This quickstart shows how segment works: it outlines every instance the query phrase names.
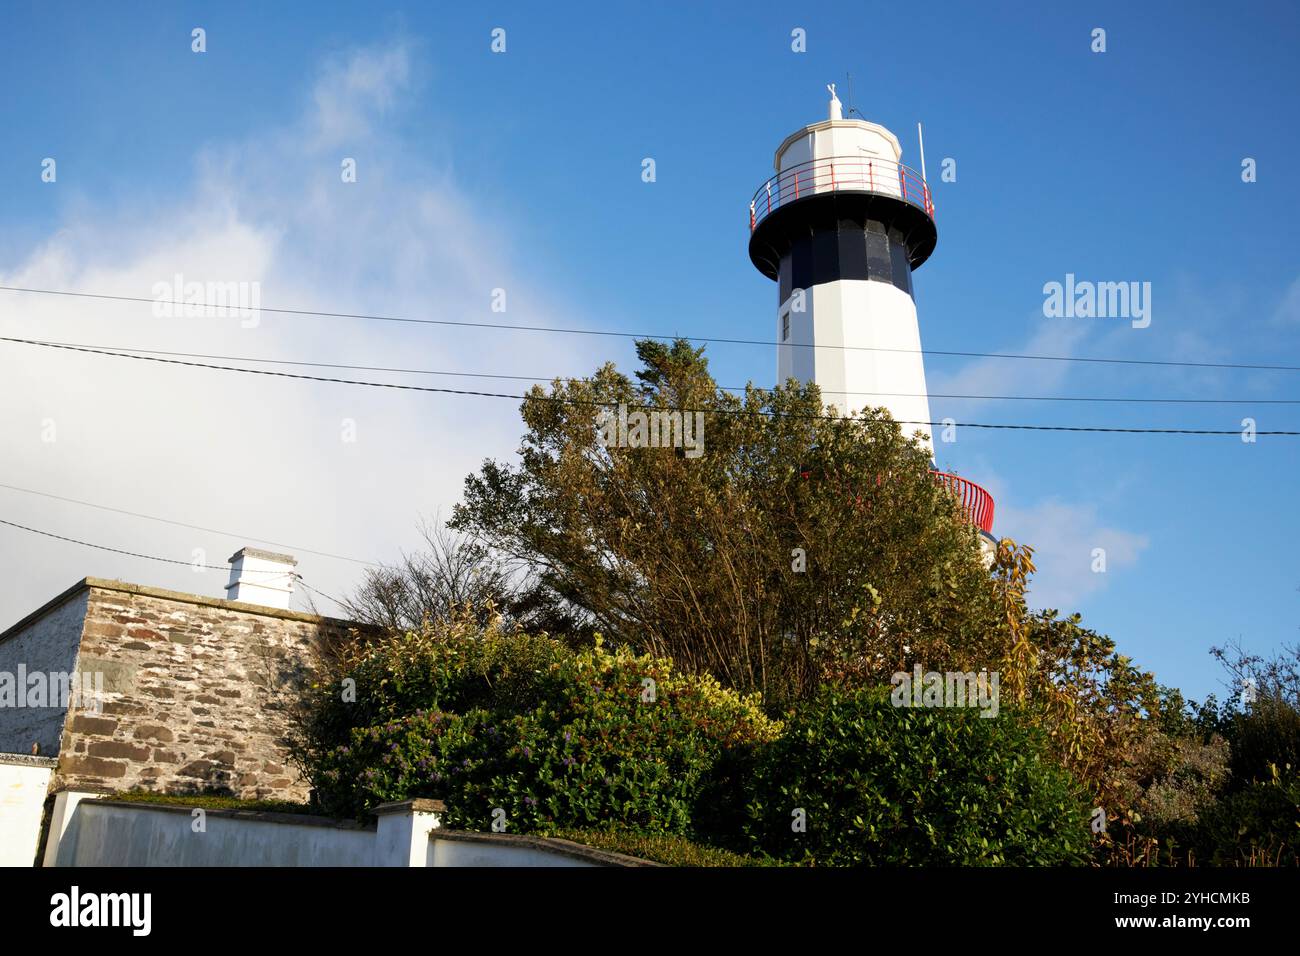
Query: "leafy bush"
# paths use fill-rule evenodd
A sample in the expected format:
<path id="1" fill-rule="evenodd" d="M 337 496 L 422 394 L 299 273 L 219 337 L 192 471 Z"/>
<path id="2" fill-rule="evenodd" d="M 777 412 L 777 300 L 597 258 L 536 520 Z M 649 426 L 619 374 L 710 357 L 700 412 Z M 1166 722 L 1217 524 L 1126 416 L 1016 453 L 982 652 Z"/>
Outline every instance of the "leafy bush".
<path id="1" fill-rule="evenodd" d="M 502 631 L 495 622 L 481 628 L 471 616 L 463 615 L 402 634 L 393 633 L 372 641 L 351 645 L 329 675 L 314 685 L 300 717 L 299 761 L 308 773 L 325 751 L 350 742 L 353 728 L 376 726 L 429 709 L 459 713 L 481 708 L 497 713 L 527 712 L 560 691 L 551 675 L 553 664 L 572 653 L 549 637 Z"/>
<path id="2" fill-rule="evenodd" d="M 1133 741 L 1127 754 L 1117 789 L 1126 808 L 1131 808 L 1136 818 L 1135 833 L 1161 841 L 1169 837 L 1185 843 L 1188 828 L 1195 825 L 1200 814 L 1213 804 L 1228 779 L 1229 746 L 1217 733 L 1205 743 L 1197 736 L 1174 737 L 1152 727 Z"/>
<path id="3" fill-rule="evenodd" d="M 1052 762 L 1042 737 L 1007 709 L 993 719 L 966 708 L 895 708 L 884 690 L 872 689 L 850 694 L 828 693 L 794 711 L 781 739 L 758 755 L 747 802 L 745 831 L 753 848 L 789 861 L 831 865 L 1048 865 L 1083 862 L 1091 845 L 1087 813 L 1071 776 Z M 793 832 L 793 813 L 799 807 L 806 812 L 806 832 Z"/>
<path id="4" fill-rule="evenodd" d="M 322 699 L 320 718 L 309 722 L 317 737 L 304 751 L 319 803 L 332 812 L 359 814 L 383 802 L 422 796 L 445 800 L 448 826 L 489 830 L 499 809 L 510 832 L 545 830 L 558 827 L 619 828 L 644 833 L 688 833 L 696 795 L 726 749 L 774 737 L 780 728 L 763 715 L 756 697 L 743 698 L 707 677 L 676 674 L 669 662 L 601 647 L 576 653 L 549 639 L 484 632 L 466 643 L 462 628 L 443 646 L 441 628 L 408 638 L 386 641 L 359 655 L 344 676 L 356 680 L 357 700 L 352 704 Z"/>
<path id="5" fill-rule="evenodd" d="M 1197 861 L 1207 865 L 1300 866 L 1300 776 L 1293 767 L 1280 772 L 1274 764 L 1269 779 L 1252 783 L 1243 789 L 1222 798 L 1202 814 L 1195 840 Z"/>
<path id="6" fill-rule="evenodd" d="M 693 842 L 683 837 L 667 834 L 643 835 L 601 830 L 561 830 L 550 835 L 600 849 L 621 853 L 671 866 L 686 867 L 744 867 L 782 865 L 778 862 L 765 858 L 742 855 Z"/>
<path id="7" fill-rule="evenodd" d="M 1120 761 L 1115 791 L 1126 814 L 1109 832 L 1098 858 L 1113 865 L 1296 865 L 1300 860 L 1300 782 L 1288 758 L 1297 753 L 1297 710 L 1272 681 L 1263 696 L 1249 703 L 1234 697 L 1220 704 L 1214 696 L 1199 704 L 1187 701 L 1173 688 L 1161 688 L 1160 707 L 1151 719 L 1145 720 L 1115 759 Z M 1239 680 L 1262 672 L 1236 671 Z"/>
<path id="8" fill-rule="evenodd" d="M 1241 785 L 1254 781 L 1270 781 L 1273 766 L 1300 767 L 1300 711 L 1292 701 L 1268 693 L 1259 697 L 1231 718 L 1228 732 L 1232 747 L 1230 765 L 1234 776 Z"/>
<path id="9" fill-rule="evenodd" d="M 1228 684 L 1234 691 L 1220 706 L 1207 706 L 1219 732 L 1228 739 L 1232 749 L 1231 764 L 1235 787 L 1243 787 L 1252 782 L 1267 782 L 1273 777 L 1273 767 L 1300 768 L 1300 645 L 1284 647 L 1269 658 L 1247 653 L 1237 641 L 1225 647 L 1213 647 L 1210 652 L 1222 665 L 1230 678 Z"/>

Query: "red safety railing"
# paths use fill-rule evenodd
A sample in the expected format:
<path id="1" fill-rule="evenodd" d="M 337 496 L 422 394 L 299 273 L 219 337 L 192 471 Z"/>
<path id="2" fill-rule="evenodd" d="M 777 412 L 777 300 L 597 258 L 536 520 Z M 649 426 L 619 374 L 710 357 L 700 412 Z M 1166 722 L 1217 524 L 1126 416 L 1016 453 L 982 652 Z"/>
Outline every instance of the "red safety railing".
<path id="1" fill-rule="evenodd" d="M 942 485 L 955 494 L 970 523 L 991 534 L 994 514 L 994 502 L 992 496 L 979 485 L 972 481 L 954 474 L 931 470 L 931 474 L 938 484 Z M 811 465 L 800 464 L 798 470 L 800 477 L 805 480 L 812 479 L 817 469 Z M 877 475 L 875 483 L 878 487 L 885 481 L 884 476 Z M 863 503 L 862 495 L 858 493 L 856 497 L 859 504 Z"/>
<path id="2" fill-rule="evenodd" d="M 986 533 L 991 533 L 993 524 L 994 502 L 990 494 L 980 486 L 974 482 L 953 474 L 933 471 L 932 474 L 939 483 L 946 486 L 958 496 L 961 505 L 971 523 L 979 527 Z"/>
<path id="3" fill-rule="evenodd" d="M 759 187 L 749 204 L 749 223 L 751 231 L 765 218 L 781 206 L 810 195 L 838 191 L 867 192 L 899 198 L 921 209 L 933 219 L 934 207 L 929 186 L 916 171 L 899 163 L 870 157 L 845 156 L 817 159 L 784 169 Z"/>

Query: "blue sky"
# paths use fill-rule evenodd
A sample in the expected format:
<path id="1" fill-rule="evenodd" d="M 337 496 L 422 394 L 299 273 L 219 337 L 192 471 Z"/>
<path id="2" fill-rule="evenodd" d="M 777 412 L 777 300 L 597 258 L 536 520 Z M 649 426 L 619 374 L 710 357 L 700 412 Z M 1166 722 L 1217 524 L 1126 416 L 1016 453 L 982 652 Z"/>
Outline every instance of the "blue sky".
<path id="1" fill-rule="evenodd" d="M 900 136 L 906 162 L 917 167 L 915 123 L 923 120 L 940 240 L 915 282 L 923 343 L 927 349 L 1300 365 L 1295 107 L 1300 11 L 1290 4 L 1094 3 L 1047 10 L 1042 4 L 899 4 L 497 5 L 483 12 L 421 4 L 143 4 L 117 10 L 8 2 L 0 12 L 0 83 L 10 93 L 0 149 L 0 277 L 8 284 L 142 295 L 173 272 L 262 281 L 262 304 L 491 320 L 489 289 L 509 290 L 509 322 L 770 339 L 776 291 L 746 259 L 746 203 L 788 132 L 825 116 L 825 83 L 837 81 L 846 103 Z M 449 511 L 464 475 L 485 456 L 509 456 L 520 432 L 512 403 L 484 399 L 354 394 L 352 390 L 122 365 L 118 360 L 42 355 L 2 346 L 3 482 L 329 552 L 387 561 L 413 544 L 416 518 Z M 1075 611 L 1164 681 L 1199 696 L 1220 688 L 1208 647 L 1234 639 L 1260 653 L 1297 640 L 1300 621 L 1299 439 L 963 431 L 937 458 L 995 492 L 998 531 L 1040 548 L 1037 601 Z M 629 342 L 266 317 L 258 330 L 158 322 L 145 307 L 1 295 L 0 329 L 68 341 L 525 375 L 584 374 L 605 357 L 629 365 Z M 1234 429 L 1249 415 L 1263 428 L 1300 430 L 1300 409 L 1264 401 L 1300 398 L 1300 373 L 933 358 L 926 359 L 931 393 L 1246 399 L 1245 405 L 1148 405 L 932 400 L 932 413 L 961 421 Z M 0 550 L 15 567 L 0 587 L 0 627 L 88 573 L 217 594 L 224 580 L 0 531 Z M 242 542 L 0 491 L 0 516 L 103 543 L 186 559 L 200 547 L 218 564 Z M 1044 318 L 1042 285 L 1065 277 L 1152 283 L 1152 322 Z M 772 383 L 774 349 L 715 345 L 708 352 L 721 384 Z M 304 556 L 303 575 L 334 594 L 351 586 L 358 565 Z M 339 184 L 340 157 L 358 159 L 358 183 Z M 359 445 L 337 439 L 342 420 L 359 421 Z M 191 53 L 190 30 L 206 28 L 208 52 Z M 57 183 L 40 182 L 42 158 L 57 159 Z M 36 439 L 46 418 L 59 424 L 56 444 Z M 1093 548 L 1107 548 L 1107 572 L 1091 572 Z M 1258 182 L 1240 181 L 1244 157 L 1258 162 Z M 791 52 L 792 29 L 807 30 L 807 53 Z M 937 181 L 943 159 L 956 160 L 956 182 Z M 506 53 L 489 51 L 494 27 L 506 29 Z M 655 158 L 657 182 L 641 182 L 642 158 Z M 1106 29 L 1107 52 L 1090 52 L 1095 27 Z"/>

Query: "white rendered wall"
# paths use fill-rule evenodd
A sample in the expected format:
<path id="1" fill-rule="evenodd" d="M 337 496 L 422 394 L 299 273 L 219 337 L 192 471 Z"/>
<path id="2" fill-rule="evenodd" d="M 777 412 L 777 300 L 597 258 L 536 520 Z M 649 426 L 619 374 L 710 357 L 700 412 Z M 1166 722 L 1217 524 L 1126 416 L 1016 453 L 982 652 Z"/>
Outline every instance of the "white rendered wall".
<path id="1" fill-rule="evenodd" d="M 896 421 L 930 422 L 930 417 L 917 314 L 912 297 L 890 284 L 871 280 L 841 280 L 819 284 L 804 292 L 804 313 L 790 310 L 796 295 L 782 305 L 777 318 L 777 337 L 780 342 L 786 313 L 789 317 L 791 344 L 817 342 L 818 348 L 793 347 L 784 344 L 778 347 L 778 380 L 784 383 L 789 377 L 820 385 L 824 404 L 852 413 L 864 407 L 886 407 Z M 921 431 L 928 446 L 933 447 L 930 425 L 903 425 L 906 436 Z"/>
<path id="2" fill-rule="evenodd" d="M 499 834 L 442 835 L 439 814 L 424 811 L 409 802 L 380 807 L 377 827 L 363 827 L 310 817 L 230 811 L 207 811 L 202 832 L 195 832 L 195 819 L 190 808 L 110 801 L 88 793 L 65 791 L 58 793 L 52 813 L 44 865 L 64 867 L 93 866 L 294 866 L 378 866 L 401 867 L 499 866 L 564 867 L 606 865 L 619 861 L 616 854 L 538 839 Z M 33 842 L 25 865 L 30 865 L 36 848 Z M 39 831 L 39 804 L 34 832 Z M 621 864 L 640 863 L 624 857 Z"/>
<path id="3" fill-rule="evenodd" d="M 51 862 L 56 866 L 357 866 L 384 865 L 376 859 L 376 830 L 249 819 L 208 812 L 204 821 L 206 832 L 194 832 L 195 817 L 185 808 L 112 804 L 91 798 L 77 803 Z"/>
<path id="4" fill-rule="evenodd" d="M 442 839 L 436 834 L 430 834 L 426 866 L 433 867 L 591 867 L 599 865 L 595 862 L 545 851 L 539 847 L 512 845 L 506 842 L 478 841 L 469 841 Z"/>
<path id="5" fill-rule="evenodd" d="M 21 755 L 0 754 L 0 867 L 34 867 L 39 842 L 43 808 L 52 771 L 52 761 L 25 758 Z"/>

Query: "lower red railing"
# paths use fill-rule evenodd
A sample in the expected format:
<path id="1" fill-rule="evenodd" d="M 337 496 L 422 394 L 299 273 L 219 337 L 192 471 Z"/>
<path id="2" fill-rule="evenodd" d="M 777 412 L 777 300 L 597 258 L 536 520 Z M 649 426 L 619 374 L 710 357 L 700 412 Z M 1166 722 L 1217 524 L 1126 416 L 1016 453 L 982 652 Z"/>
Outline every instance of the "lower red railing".
<path id="1" fill-rule="evenodd" d="M 979 527 L 987 533 L 991 533 L 993 524 L 994 502 L 991 495 L 984 489 L 974 482 L 953 474 L 935 471 L 931 473 L 939 483 L 944 485 L 956 494 L 971 523 Z"/>
<path id="2" fill-rule="evenodd" d="M 955 494 L 970 523 L 975 525 L 985 532 L 991 534 L 994 514 L 994 502 L 992 496 L 984 489 L 974 482 L 954 474 L 932 470 L 931 474 L 937 482 L 947 488 Z M 809 465 L 800 465 L 799 469 L 800 477 L 806 480 L 813 477 L 815 469 Z M 880 485 L 884 479 L 878 475 L 875 484 Z M 857 498 L 861 502 L 861 494 Z"/>

